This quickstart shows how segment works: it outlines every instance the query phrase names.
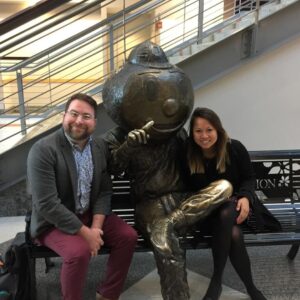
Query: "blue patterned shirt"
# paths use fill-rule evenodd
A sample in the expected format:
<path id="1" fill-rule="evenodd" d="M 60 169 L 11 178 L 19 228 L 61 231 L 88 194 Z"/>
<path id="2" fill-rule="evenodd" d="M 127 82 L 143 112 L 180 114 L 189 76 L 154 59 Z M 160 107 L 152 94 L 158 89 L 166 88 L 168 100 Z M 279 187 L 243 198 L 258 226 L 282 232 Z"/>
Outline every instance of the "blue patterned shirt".
<path id="1" fill-rule="evenodd" d="M 90 195 L 93 176 L 93 169 L 94 169 L 91 151 L 91 144 L 92 138 L 90 137 L 86 145 L 82 151 L 79 146 L 73 143 L 71 139 L 66 135 L 66 136 L 70 143 L 72 147 L 73 155 L 76 163 L 78 183 L 77 181 L 77 198 L 75 199 L 76 213 L 82 214 L 89 209 L 90 201 Z"/>

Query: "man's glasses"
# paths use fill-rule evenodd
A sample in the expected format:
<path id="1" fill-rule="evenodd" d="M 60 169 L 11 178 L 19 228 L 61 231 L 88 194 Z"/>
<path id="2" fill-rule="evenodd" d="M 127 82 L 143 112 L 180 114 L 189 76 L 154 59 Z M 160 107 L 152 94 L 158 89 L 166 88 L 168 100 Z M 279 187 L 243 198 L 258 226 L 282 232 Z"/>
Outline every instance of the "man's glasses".
<path id="1" fill-rule="evenodd" d="M 87 121 L 95 118 L 94 117 L 94 116 L 88 113 L 80 113 L 76 111 L 72 110 L 66 112 L 73 118 L 79 118 L 77 117 L 81 116 L 83 120 Z"/>

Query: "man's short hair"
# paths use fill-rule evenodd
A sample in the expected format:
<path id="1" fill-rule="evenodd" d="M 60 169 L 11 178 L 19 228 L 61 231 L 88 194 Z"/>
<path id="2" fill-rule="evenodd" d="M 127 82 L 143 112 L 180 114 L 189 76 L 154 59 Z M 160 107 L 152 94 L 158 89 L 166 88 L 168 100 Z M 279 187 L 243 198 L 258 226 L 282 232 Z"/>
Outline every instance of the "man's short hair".
<path id="1" fill-rule="evenodd" d="M 73 95 L 72 95 L 68 101 L 66 103 L 65 108 L 65 112 L 67 112 L 72 101 L 77 100 L 83 101 L 89 104 L 94 110 L 95 117 L 96 117 L 97 107 L 97 102 L 90 96 L 86 94 L 82 93 L 77 93 Z"/>

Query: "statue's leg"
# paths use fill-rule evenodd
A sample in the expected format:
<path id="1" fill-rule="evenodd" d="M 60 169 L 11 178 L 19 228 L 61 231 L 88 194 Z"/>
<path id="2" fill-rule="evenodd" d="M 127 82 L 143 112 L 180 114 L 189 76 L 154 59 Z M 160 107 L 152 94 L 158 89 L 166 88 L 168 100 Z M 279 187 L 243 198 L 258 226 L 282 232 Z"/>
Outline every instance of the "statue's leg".
<path id="1" fill-rule="evenodd" d="M 149 224 L 149 231 L 151 231 L 151 243 L 155 245 L 156 249 L 166 256 L 172 257 L 172 245 L 173 241 L 171 237 L 174 233 L 174 230 L 180 230 L 181 228 L 189 226 L 208 216 L 212 211 L 228 200 L 232 193 L 232 186 L 227 180 L 219 180 L 212 183 L 207 187 L 194 194 L 190 197 L 186 199 L 174 210 L 166 216 L 163 216 L 159 219 L 157 219 Z"/>
<path id="2" fill-rule="evenodd" d="M 185 251 L 182 251 L 182 254 L 177 254 L 174 259 L 167 258 L 159 252 L 155 250 L 153 250 L 155 258 L 159 276 L 160 276 L 161 292 L 164 300 L 186 300 L 190 299 L 189 288 L 187 280 L 186 266 Z"/>
<path id="3" fill-rule="evenodd" d="M 172 257 L 166 257 L 164 253 L 162 253 L 156 249 L 156 245 L 153 245 L 153 251 L 157 266 L 159 277 L 160 275 L 161 292 L 164 300 L 186 300 L 190 299 L 189 294 L 189 289 L 187 280 L 185 256 L 185 252 L 180 246 L 177 236 L 172 232 L 170 232 L 170 245 L 172 253 Z M 151 241 L 151 232 L 148 225 L 157 219 L 159 219 L 165 216 L 165 209 L 162 205 L 160 199 L 156 199 L 138 203 L 136 207 L 136 223 L 139 229 L 143 234 L 145 238 Z"/>

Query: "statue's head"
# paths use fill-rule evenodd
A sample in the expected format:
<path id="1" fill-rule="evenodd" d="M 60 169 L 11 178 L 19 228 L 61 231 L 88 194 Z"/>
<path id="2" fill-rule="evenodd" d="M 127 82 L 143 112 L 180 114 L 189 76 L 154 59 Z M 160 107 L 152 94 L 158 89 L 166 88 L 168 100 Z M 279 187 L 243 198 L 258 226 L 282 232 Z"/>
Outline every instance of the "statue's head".
<path id="1" fill-rule="evenodd" d="M 128 131 L 141 128 L 152 119 L 154 124 L 150 132 L 151 139 L 163 139 L 178 131 L 184 124 L 189 116 L 193 106 L 193 89 L 190 80 L 183 71 L 169 63 L 167 58 L 160 46 L 150 42 L 144 42 L 132 50 L 127 62 L 121 70 L 106 81 L 102 92 L 103 96 L 104 107 L 113 120 L 124 129 Z"/>

